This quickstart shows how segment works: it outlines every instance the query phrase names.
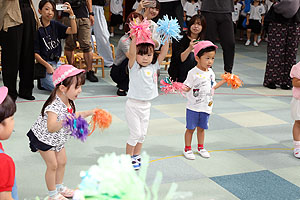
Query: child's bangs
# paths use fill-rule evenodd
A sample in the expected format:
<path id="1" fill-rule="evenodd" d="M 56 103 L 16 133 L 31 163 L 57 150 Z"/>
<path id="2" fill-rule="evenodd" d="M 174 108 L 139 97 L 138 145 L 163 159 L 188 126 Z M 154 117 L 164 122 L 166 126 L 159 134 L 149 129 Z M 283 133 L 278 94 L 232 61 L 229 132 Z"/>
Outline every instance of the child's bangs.
<path id="1" fill-rule="evenodd" d="M 143 55 L 151 53 L 154 53 L 154 46 L 151 44 L 146 43 L 142 43 L 142 44 L 137 45 L 137 54 L 139 55 Z"/>

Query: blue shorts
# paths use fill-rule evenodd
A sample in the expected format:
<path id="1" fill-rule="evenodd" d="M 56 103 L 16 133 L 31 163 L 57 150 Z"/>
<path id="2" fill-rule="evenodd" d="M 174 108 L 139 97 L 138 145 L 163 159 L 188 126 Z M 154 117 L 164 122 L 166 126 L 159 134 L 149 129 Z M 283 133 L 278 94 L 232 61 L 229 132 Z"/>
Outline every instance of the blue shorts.
<path id="1" fill-rule="evenodd" d="M 198 112 L 187 109 L 186 110 L 186 124 L 187 122 L 186 128 L 192 130 L 196 128 L 197 127 L 199 127 L 203 129 L 208 129 L 208 121 L 210 114 L 203 112 Z"/>

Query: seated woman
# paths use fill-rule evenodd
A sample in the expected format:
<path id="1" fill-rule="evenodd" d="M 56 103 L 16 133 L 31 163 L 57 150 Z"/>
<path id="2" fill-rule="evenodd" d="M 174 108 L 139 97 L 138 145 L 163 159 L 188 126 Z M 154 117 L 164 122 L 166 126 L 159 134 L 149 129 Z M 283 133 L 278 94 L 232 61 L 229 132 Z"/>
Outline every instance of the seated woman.
<path id="1" fill-rule="evenodd" d="M 205 18 L 203 16 L 199 15 L 194 15 L 188 23 L 188 28 L 187 32 L 180 41 L 173 40 L 172 47 L 172 54 L 170 66 L 168 70 L 169 75 L 172 79 L 172 80 L 180 82 L 184 82 L 187 76 L 189 70 L 196 66 L 197 63 L 195 59 L 193 51 L 194 51 L 194 45 L 196 45 L 197 44 L 199 40 L 203 38 L 203 34 L 201 33 L 205 32 L 206 24 Z"/>
<path id="2" fill-rule="evenodd" d="M 118 90 L 117 91 L 117 95 L 122 96 L 126 96 L 127 94 L 129 81 L 128 68 L 128 61 L 129 49 L 131 41 L 131 37 L 130 39 L 128 32 L 130 31 L 129 25 L 131 21 L 135 21 L 133 20 L 134 18 L 137 22 L 141 22 L 143 20 L 143 16 L 137 12 L 133 12 L 128 15 L 124 28 L 125 34 L 125 35 L 121 37 L 118 43 L 118 45 L 116 49 L 116 53 L 114 63 L 111 68 L 110 75 L 112 79 L 117 85 Z"/>
<path id="3" fill-rule="evenodd" d="M 71 7 L 69 3 L 66 2 L 64 5 L 66 8 L 65 12 L 69 13 L 69 18 L 71 19 L 71 23 L 70 28 L 54 20 L 52 20 L 55 14 L 56 4 L 51 0 L 40 0 L 38 12 L 42 15 L 40 19 L 42 26 L 37 31 L 34 43 L 34 47 L 35 57 L 36 61 L 41 64 L 46 68 L 46 77 L 38 80 L 38 87 L 39 89 L 52 91 L 54 88 L 52 77 L 53 72 L 57 68 L 57 64 L 62 53 L 61 42 L 60 40 L 66 38 L 68 34 L 73 34 L 77 33 L 77 30 L 75 18 L 76 18 Z"/>

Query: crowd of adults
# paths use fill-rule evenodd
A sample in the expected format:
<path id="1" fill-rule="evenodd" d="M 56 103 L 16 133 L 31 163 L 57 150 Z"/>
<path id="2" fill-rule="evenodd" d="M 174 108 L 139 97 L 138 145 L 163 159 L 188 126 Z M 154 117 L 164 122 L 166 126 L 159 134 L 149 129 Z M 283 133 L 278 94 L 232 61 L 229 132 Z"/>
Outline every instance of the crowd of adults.
<path id="1" fill-rule="evenodd" d="M 160 49 L 160 39 L 155 30 L 157 27 L 156 20 L 167 14 L 169 16 L 178 20 L 183 33 L 183 38 L 179 41 L 172 41 L 173 54 L 168 72 L 173 80 L 183 82 L 187 75 L 188 71 L 196 65 L 192 47 L 200 40 L 205 39 L 214 42 L 218 39 L 223 51 L 224 73 L 232 73 L 234 62 L 235 47 L 234 26 L 232 19 L 232 12 L 234 12 L 234 0 L 201 0 L 201 10 L 195 15 L 190 17 L 188 21 L 184 21 L 185 14 L 181 0 L 155 0 L 155 4 L 150 4 L 150 0 L 139 0 L 136 12 L 130 13 L 126 18 L 124 28 L 125 34 L 119 41 L 116 50 L 116 57 L 113 61 L 109 38 L 110 36 L 104 14 L 105 0 L 75 0 L 71 5 L 76 19 L 69 13 L 62 12 L 62 23 L 67 27 L 72 26 L 72 19 L 76 20 L 76 33 L 66 35 L 64 50 L 68 63 L 74 64 L 74 50 L 78 42 L 83 54 L 86 66 L 86 78 L 91 82 L 99 82 L 92 69 L 92 62 L 93 58 L 91 40 L 92 30 L 97 44 L 97 51 L 104 59 L 104 65 L 111 68 L 110 76 L 117 85 L 117 94 L 124 97 L 128 89 L 129 78 L 127 66 L 129 45 L 131 40 L 128 34 L 130 20 L 137 19 L 141 21 L 146 18 L 150 23 L 156 50 Z M 35 46 L 36 32 L 48 30 L 37 16 L 32 0 L 12 0 L 0 2 L 0 41 L 2 58 L 1 62 L 2 68 L 3 83 L 8 89 L 9 94 L 15 101 L 19 97 L 29 100 L 35 99 L 32 93 L 34 86 L 34 69 L 35 59 L 47 68 L 47 73 L 51 74 L 59 64 L 58 56 L 61 51 L 57 51 L 40 58 L 35 55 L 41 53 Z M 265 21 L 268 22 L 268 41 L 266 70 L 263 85 L 268 88 L 275 89 L 278 85 L 282 89 L 290 89 L 292 85 L 289 74 L 292 66 L 296 63 L 296 55 L 298 47 L 300 30 L 299 24 L 300 20 L 300 0 L 283 0 L 275 2 L 265 17 Z M 49 89 L 40 80 L 38 85 L 40 89 Z M 20 81 L 17 88 L 17 77 L 18 73 Z M 251 0 L 243 0 L 243 2 L 251 3 Z M 187 30 L 183 31 L 185 24 Z"/>

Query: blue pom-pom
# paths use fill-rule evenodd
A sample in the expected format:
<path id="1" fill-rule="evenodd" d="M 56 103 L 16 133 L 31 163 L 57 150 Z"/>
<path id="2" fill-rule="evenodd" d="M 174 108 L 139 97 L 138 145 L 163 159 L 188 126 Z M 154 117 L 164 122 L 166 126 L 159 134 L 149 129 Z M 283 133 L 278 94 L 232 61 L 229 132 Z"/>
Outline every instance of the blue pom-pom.
<path id="1" fill-rule="evenodd" d="M 177 19 L 170 19 L 169 20 L 168 15 L 164 15 L 163 18 L 164 19 L 159 19 L 157 23 L 158 26 L 157 31 L 161 36 L 162 37 L 161 42 L 163 46 L 169 38 L 173 38 L 178 41 L 179 40 L 182 38 L 182 35 L 180 35 L 181 30 Z"/>

